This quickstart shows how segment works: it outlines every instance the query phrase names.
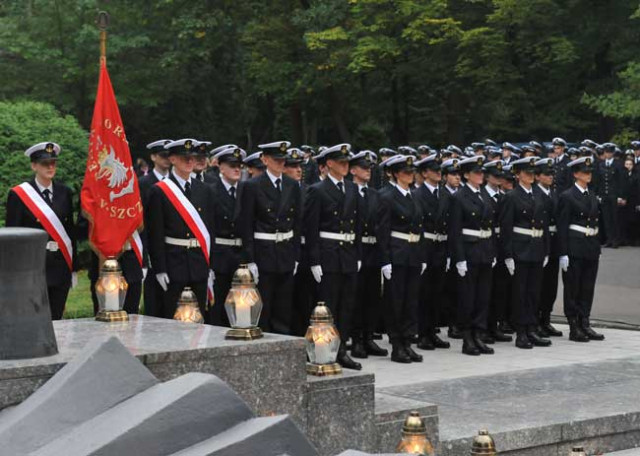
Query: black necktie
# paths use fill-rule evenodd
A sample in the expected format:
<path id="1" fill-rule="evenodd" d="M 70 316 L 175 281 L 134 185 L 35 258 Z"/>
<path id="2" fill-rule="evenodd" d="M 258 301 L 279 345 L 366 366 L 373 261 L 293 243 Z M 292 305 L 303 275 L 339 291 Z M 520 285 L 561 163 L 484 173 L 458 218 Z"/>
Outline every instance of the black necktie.
<path id="1" fill-rule="evenodd" d="M 281 192 L 281 179 L 279 178 L 278 177 L 275 181 L 275 183 L 277 190 Z"/>
<path id="2" fill-rule="evenodd" d="M 437 200 L 438 198 L 438 188 L 435 188 L 433 192 L 433 194 Z"/>
<path id="3" fill-rule="evenodd" d="M 408 192 L 405 196 L 406 199 L 410 201 L 412 200 L 411 194 L 409 193 Z"/>
<path id="4" fill-rule="evenodd" d="M 361 190 L 362 195 L 366 200 L 367 194 L 367 189 L 368 191 L 367 187 L 363 187 Z"/>
<path id="5" fill-rule="evenodd" d="M 475 192 L 478 197 L 481 200 L 479 201 L 483 201 L 483 199 L 481 195 L 481 193 L 482 192 L 479 191 Z"/>
<path id="6" fill-rule="evenodd" d="M 185 190 L 184 192 L 186 197 L 190 200 L 191 196 L 191 185 L 189 181 L 185 182 Z"/>
<path id="7" fill-rule="evenodd" d="M 337 185 L 339 189 L 343 194 L 344 192 L 344 187 L 343 189 L 344 185 L 343 182 L 338 182 Z"/>
<path id="8" fill-rule="evenodd" d="M 235 199 L 235 191 L 236 191 L 235 187 L 230 187 L 229 189 L 229 193 L 231 197 Z"/>
<path id="9" fill-rule="evenodd" d="M 45 201 L 50 205 L 52 204 L 51 195 L 51 191 L 48 189 L 44 189 L 43 194 Z"/>
<path id="10" fill-rule="evenodd" d="M 589 194 L 588 190 L 586 190 L 583 192 L 584 196 L 588 197 L 589 195 Z"/>

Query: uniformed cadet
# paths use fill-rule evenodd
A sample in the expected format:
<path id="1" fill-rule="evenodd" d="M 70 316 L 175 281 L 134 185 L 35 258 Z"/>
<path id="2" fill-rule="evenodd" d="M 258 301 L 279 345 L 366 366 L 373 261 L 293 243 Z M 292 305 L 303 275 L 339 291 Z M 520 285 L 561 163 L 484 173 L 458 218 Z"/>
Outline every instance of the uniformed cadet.
<path id="1" fill-rule="evenodd" d="M 169 151 L 163 147 L 173 141 L 169 139 L 162 139 L 149 143 L 146 147 L 150 152 L 150 158 L 154 165 L 152 171 L 138 180 L 140 191 L 141 201 L 143 206 L 145 222 L 145 227 L 149 227 L 149 198 L 151 188 L 158 182 L 163 180 L 168 177 L 171 167 L 171 163 L 168 157 Z M 151 264 L 144 280 L 144 309 L 146 316 L 163 317 L 162 305 L 164 292 L 155 278 L 155 273 Z M 142 237 L 144 246 L 148 251 L 148 230 L 144 230 Z"/>
<path id="2" fill-rule="evenodd" d="M 470 145 L 474 155 L 485 155 L 485 150 L 486 146 L 484 143 L 480 142 L 474 142 Z"/>
<path id="3" fill-rule="evenodd" d="M 192 174 L 192 177 L 197 180 L 203 183 L 209 183 L 213 181 L 207 182 L 206 178 L 206 173 L 208 166 L 208 155 L 207 148 L 211 145 L 211 141 L 195 141 L 195 148 L 196 151 L 194 167 Z M 209 178 L 211 179 L 211 174 Z"/>
<path id="4" fill-rule="evenodd" d="M 62 319 L 69 289 L 77 284 L 76 239 L 75 225 L 73 217 L 72 190 L 63 184 L 55 181 L 57 162 L 62 147 L 52 142 L 41 142 L 27 149 L 24 154 L 31 159 L 31 168 L 34 172 L 34 178 L 11 189 L 8 194 L 6 209 L 6 227 L 34 228 L 46 231 L 50 235 L 46 247 L 46 276 L 48 296 L 52 319 L 57 320 Z M 40 222 L 44 216 L 48 221 L 49 230 Z"/>
<path id="5" fill-rule="evenodd" d="M 536 149 L 532 146 L 528 144 L 526 144 L 521 147 L 522 152 L 522 156 L 523 158 L 530 157 L 536 157 L 537 155 Z"/>
<path id="6" fill-rule="evenodd" d="M 529 142 L 530 146 L 534 147 L 534 148 L 536 152 L 536 156 L 546 158 L 546 150 L 541 143 L 533 140 Z"/>
<path id="7" fill-rule="evenodd" d="M 240 229 L 238 223 L 240 204 L 239 184 L 243 160 L 246 156 L 246 151 L 234 145 L 226 145 L 224 149 L 216 148 L 217 152 L 213 156 L 218 164 L 219 170 L 219 178 L 211 184 L 215 203 L 214 207 L 212 249 L 212 265 L 214 273 L 214 291 L 215 303 L 210 309 L 210 323 L 219 326 L 228 326 L 228 321 L 224 304 L 231 285 L 233 275 L 240 265 L 242 253 L 242 242 Z"/>
<path id="8" fill-rule="evenodd" d="M 565 190 L 571 186 L 572 182 L 571 176 L 567 169 L 567 165 L 571 161 L 565 153 L 566 147 L 566 141 L 561 138 L 557 137 L 552 140 L 554 164 L 554 189 L 560 194 Z"/>
<path id="9" fill-rule="evenodd" d="M 503 331 L 503 327 L 508 318 L 508 310 L 510 302 L 512 281 L 504 262 L 503 252 L 500 246 L 500 224 L 499 219 L 505 195 L 500 186 L 503 173 L 503 160 L 487 161 L 483 166 L 486 182 L 481 191 L 483 198 L 488 201 L 492 209 L 493 227 L 493 237 L 496 250 L 496 258 L 497 262 L 494 268 L 493 273 L 488 320 L 488 335 L 482 340 L 486 343 L 501 342 L 509 342 L 513 339 Z"/>
<path id="10" fill-rule="evenodd" d="M 243 161 L 248 173 L 248 178 L 258 177 L 266 171 L 266 167 L 262 159 L 263 152 L 259 151 L 247 156 Z"/>
<path id="11" fill-rule="evenodd" d="M 488 162 L 495 161 L 501 161 L 503 164 L 502 159 L 502 152 L 500 148 L 491 146 L 487 148 L 486 154 L 486 158 Z"/>
<path id="12" fill-rule="evenodd" d="M 263 302 L 263 308 L 260 319 L 260 327 L 265 331 L 291 335 L 293 285 L 300 255 L 300 241 L 302 222 L 301 190 L 298 183 L 283 174 L 288 149 L 290 144 L 287 140 L 259 145 L 266 168 L 265 172 L 258 176 L 243 182 L 240 219 L 243 245 L 243 261 L 247 263 L 257 283 Z"/>
<path id="13" fill-rule="evenodd" d="M 214 199 L 212 189 L 207 185 L 191 177 L 195 161 L 195 139 L 182 139 L 168 143 L 164 147 L 168 150 L 172 168 L 169 177 L 153 186 L 150 192 L 148 221 L 149 251 L 156 280 L 165 292 L 163 302 L 163 317 L 173 318 L 179 296 L 185 287 L 190 287 L 196 295 L 203 315 L 206 315 L 207 289 L 213 278 L 213 272 L 210 268 L 213 236 Z M 186 222 L 189 218 L 202 221 L 192 226 Z M 203 242 L 208 236 L 209 244 Z"/>
<path id="14" fill-rule="evenodd" d="M 506 165 L 510 164 L 513 160 L 514 159 L 513 154 L 516 149 L 516 147 L 512 144 L 508 142 L 504 142 L 502 145 L 502 160 L 505 165 Z"/>
<path id="15" fill-rule="evenodd" d="M 513 190 L 516 180 L 515 174 L 511 173 L 511 165 L 503 165 L 503 174 L 501 180 L 501 187 L 502 191 L 506 194 Z"/>
<path id="16" fill-rule="evenodd" d="M 513 277 L 511 303 L 511 320 L 516 330 L 516 347 L 523 349 L 530 349 L 534 346 L 545 347 L 551 345 L 551 341 L 538 335 L 538 309 L 544 268 L 549 260 L 549 241 L 546 210 L 545 204 L 541 197 L 533 192 L 536 157 L 525 157 L 512 162 L 512 167 L 518 179 L 518 183 L 512 192 L 506 195 L 500 215 L 500 224 L 501 246 L 503 250 L 504 262 L 510 275 Z"/>
<path id="17" fill-rule="evenodd" d="M 617 145 L 611 143 L 603 143 L 604 153 L 604 159 L 597 164 L 596 170 L 598 179 L 597 186 L 597 196 L 599 197 L 604 229 L 605 243 L 605 247 L 619 248 L 619 226 L 617 212 L 618 204 L 618 200 L 621 196 L 622 177 L 623 171 L 622 167 L 618 161 L 614 159 L 614 153 Z"/>
<path id="18" fill-rule="evenodd" d="M 465 183 L 452 199 L 449 237 L 453 263 L 458 274 L 458 287 L 462 292 L 458 294 L 458 310 L 457 314 L 458 324 L 463 336 L 463 353 L 468 355 L 493 354 L 494 350 L 486 345 L 482 339 L 487 329 L 488 310 L 491 290 L 492 268 L 496 260 L 495 246 L 492 239 L 493 231 L 492 209 L 489 202 L 481 196 L 481 188 L 484 178 L 483 167 L 484 159 L 480 156 L 463 159 L 459 164 Z"/>
<path id="19" fill-rule="evenodd" d="M 600 248 L 598 233 L 599 212 L 597 198 L 589 188 L 593 170 L 593 157 L 582 157 L 567 164 L 576 182 L 561 194 L 559 199 L 557 225 L 558 229 L 559 251 L 564 287 L 564 311 L 570 326 L 570 341 L 585 342 L 591 340 L 603 340 L 604 336 L 595 332 L 590 326 L 590 317 L 599 262 Z"/>
<path id="20" fill-rule="evenodd" d="M 386 160 L 395 155 L 396 155 L 396 151 L 392 149 L 387 147 L 383 147 L 378 150 L 379 166 L 372 169 L 372 180 L 371 178 L 372 185 L 375 189 L 380 190 L 388 183 L 389 177 L 386 172 L 384 167 L 382 165 Z"/>
<path id="21" fill-rule="evenodd" d="M 424 359 L 411 348 L 411 339 L 418 331 L 417 322 L 420 285 L 420 277 L 427 267 L 423 245 L 423 220 L 421 207 L 416 198 L 412 197 L 410 189 L 414 176 L 414 160 L 412 156 L 397 155 L 387 160 L 386 165 L 395 180 L 394 188 L 381 192 L 377 240 L 380 245 L 382 261 L 382 273 L 385 280 L 384 286 L 388 290 L 387 303 L 387 329 L 393 349 L 391 356 L 392 361 L 401 363 L 420 362 Z"/>
<path id="22" fill-rule="evenodd" d="M 309 187 L 305 203 L 304 219 L 306 246 L 308 250 L 311 271 L 318 286 L 319 299 L 330 308 L 342 340 L 339 350 L 337 360 L 343 367 L 360 370 L 362 366 L 350 357 L 346 349 L 346 340 L 351 334 L 351 327 L 357 287 L 357 274 L 361 267 L 361 235 L 359 215 L 359 198 L 357 186 L 345 178 L 349 172 L 350 144 L 341 144 L 326 149 L 317 157 L 325 160 L 328 171 L 327 178 Z"/>
<path id="23" fill-rule="evenodd" d="M 204 174 L 204 182 L 211 184 L 217 183 L 220 173 L 220 169 L 217 158 L 215 156 L 220 152 L 232 148 L 240 148 L 235 144 L 226 144 L 217 147 L 213 149 L 208 152 L 209 161 L 209 165 Z M 243 163 L 241 163 L 241 177 L 243 172 L 242 165 Z M 246 158 L 246 151 L 245 156 Z"/>
<path id="24" fill-rule="evenodd" d="M 559 248 L 556 222 L 558 206 L 558 194 L 553 188 L 553 158 L 546 158 L 536 161 L 535 167 L 537 183 L 534 187 L 534 193 L 538 194 L 544 202 L 549 235 L 549 260 L 543 271 L 543 276 L 540 294 L 540 302 L 538 316 L 538 320 L 541 334 L 545 337 L 561 337 L 563 333 L 551 325 L 550 318 L 557 295 L 559 271 Z"/>
<path id="25" fill-rule="evenodd" d="M 319 181 L 319 171 L 318 166 L 314 158 L 314 149 L 310 146 L 306 145 L 302 145 L 299 149 L 303 152 L 304 156 L 303 160 L 301 164 L 302 176 L 301 182 L 307 185 L 313 184 Z"/>
<path id="26" fill-rule="evenodd" d="M 381 258 L 376 236 L 377 215 L 380 197 L 377 190 L 369 186 L 373 169 L 378 159 L 373 152 L 366 150 L 352 156 L 349 163 L 351 176 L 358 190 L 360 224 L 362 232 L 362 266 L 358 274 L 356 300 L 353 315 L 352 345 L 351 356 L 355 358 L 366 358 L 370 356 L 388 356 L 388 351 L 378 346 L 374 339 L 374 335 L 380 318 L 382 314 L 381 285 L 380 274 Z"/>
<path id="27" fill-rule="evenodd" d="M 439 186 L 442 176 L 440 167 L 441 159 L 434 153 L 416 162 L 415 164 L 423 180 L 422 185 L 414 191 L 414 195 L 422 206 L 423 220 L 423 234 L 427 268 L 421 280 L 418 322 L 419 336 L 417 347 L 424 350 L 445 349 L 450 347 L 450 343 L 442 340 L 436 332 L 441 320 L 440 313 L 444 312 L 442 295 L 444 290 L 447 259 L 448 255 L 447 244 L 448 219 L 441 212 L 441 190 Z"/>

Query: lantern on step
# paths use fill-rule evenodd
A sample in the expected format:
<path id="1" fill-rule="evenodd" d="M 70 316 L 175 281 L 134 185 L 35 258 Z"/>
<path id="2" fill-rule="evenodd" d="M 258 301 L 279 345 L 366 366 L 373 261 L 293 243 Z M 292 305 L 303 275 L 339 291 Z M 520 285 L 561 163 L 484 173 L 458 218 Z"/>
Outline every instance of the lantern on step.
<path id="1" fill-rule="evenodd" d="M 199 305 L 195 294 L 190 287 L 185 287 L 181 293 L 173 319 L 178 321 L 192 323 L 197 323 L 201 324 L 204 323 L 204 319 L 199 307 Z"/>
<path id="2" fill-rule="evenodd" d="M 310 362 L 307 365 L 307 373 L 311 375 L 322 376 L 340 374 L 342 371 L 340 365 L 336 361 L 337 356 L 340 343 L 340 336 L 333 322 L 333 319 L 330 311 L 324 302 L 319 302 L 313 311 L 310 320 L 310 324 L 305 335 L 307 354 Z"/>
<path id="3" fill-rule="evenodd" d="M 227 333 L 225 339 L 242 340 L 251 340 L 263 337 L 263 334 L 258 325 L 259 320 L 262 309 L 262 302 L 261 297 L 252 274 L 246 264 L 242 264 L 235 272 L 232 281 L 231 288 L 226 298 L 225 307 L 231 328 Z"/>
<path id="4" fill-rule="evenodd" d="M 420 415 L 417 411 L 412 411 L 403 423 L 402 430 L 402 437 L 396 449 L 397 453 L 406 453 L 415 454 L 423 456 L 434 456 L 434 451 L 430 441 L 427 437 L 426 425 Z"/>
<path id="5" fill-rule="evenodd" d="M 573 447 L 571 452 L 570 455 L 571 456 L 587 456 L 586 452 L 585 452 L 583 447 L 575 446 L 577 447 Z"/>
<path id="6" fill-rule="evenodd" d="M 477 436 L 474 437 L 472 445 L 471 454 L 473 456 L 480 455 L 491 456 L 495 456 L 497 452 L 496 451 L 495 443 L 493 439 L 487 430 L 480 430 Z"/>
<path id="7" fill-rule="evenodd" d="M 95 290 L 99 306 L 99 310 L 96 316 L 96 321 L 111 322 L 120 322 L 129 320 L 127 312 L 123 310 L 124 301 L 127 293 L 128 285 L 122 274 L 118 261 L 114 258 L 108 258 L 102 265 L 97 282 L 96 281 Z"/>

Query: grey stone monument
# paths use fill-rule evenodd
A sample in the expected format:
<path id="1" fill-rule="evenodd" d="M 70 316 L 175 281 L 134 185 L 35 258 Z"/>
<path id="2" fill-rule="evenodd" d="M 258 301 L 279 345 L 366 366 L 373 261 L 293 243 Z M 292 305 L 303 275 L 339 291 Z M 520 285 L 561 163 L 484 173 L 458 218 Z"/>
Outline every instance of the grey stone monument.
<path id="1" fill-rule="evenodd" d="M 53 328 L 48 300 L 45 269 L 47 235 L 45 231 L 27 228 L 0 228 L 0 360 L 34 358 L 54 355 L 58 353 L 57 345 Z"/>

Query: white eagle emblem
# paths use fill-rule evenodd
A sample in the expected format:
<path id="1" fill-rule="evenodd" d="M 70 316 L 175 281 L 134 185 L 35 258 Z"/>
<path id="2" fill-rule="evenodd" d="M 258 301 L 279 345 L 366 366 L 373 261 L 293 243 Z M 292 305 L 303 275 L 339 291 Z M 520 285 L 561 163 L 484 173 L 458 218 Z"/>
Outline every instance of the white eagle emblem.
<path id="1" fill-rule="evenodd" d="M 114 189 L 126 184 L 126 187 L 117 192 L 112 190 L 109 195 L 110 203 L 116 199 L 134 192 L 134 181 L 133 170 L 118 159 L 112 146 L 109 146 L 108 152 L 106 144 L 99 153 L 98 156 L 99 169 L 96 175 L 97 180 L 104 178 L 108 180 L 108 188 Z M 128 177 L 129 171 L 131 171 L 131 176 Z M 98 140 L 101 143 L 100 137 Z"/>

